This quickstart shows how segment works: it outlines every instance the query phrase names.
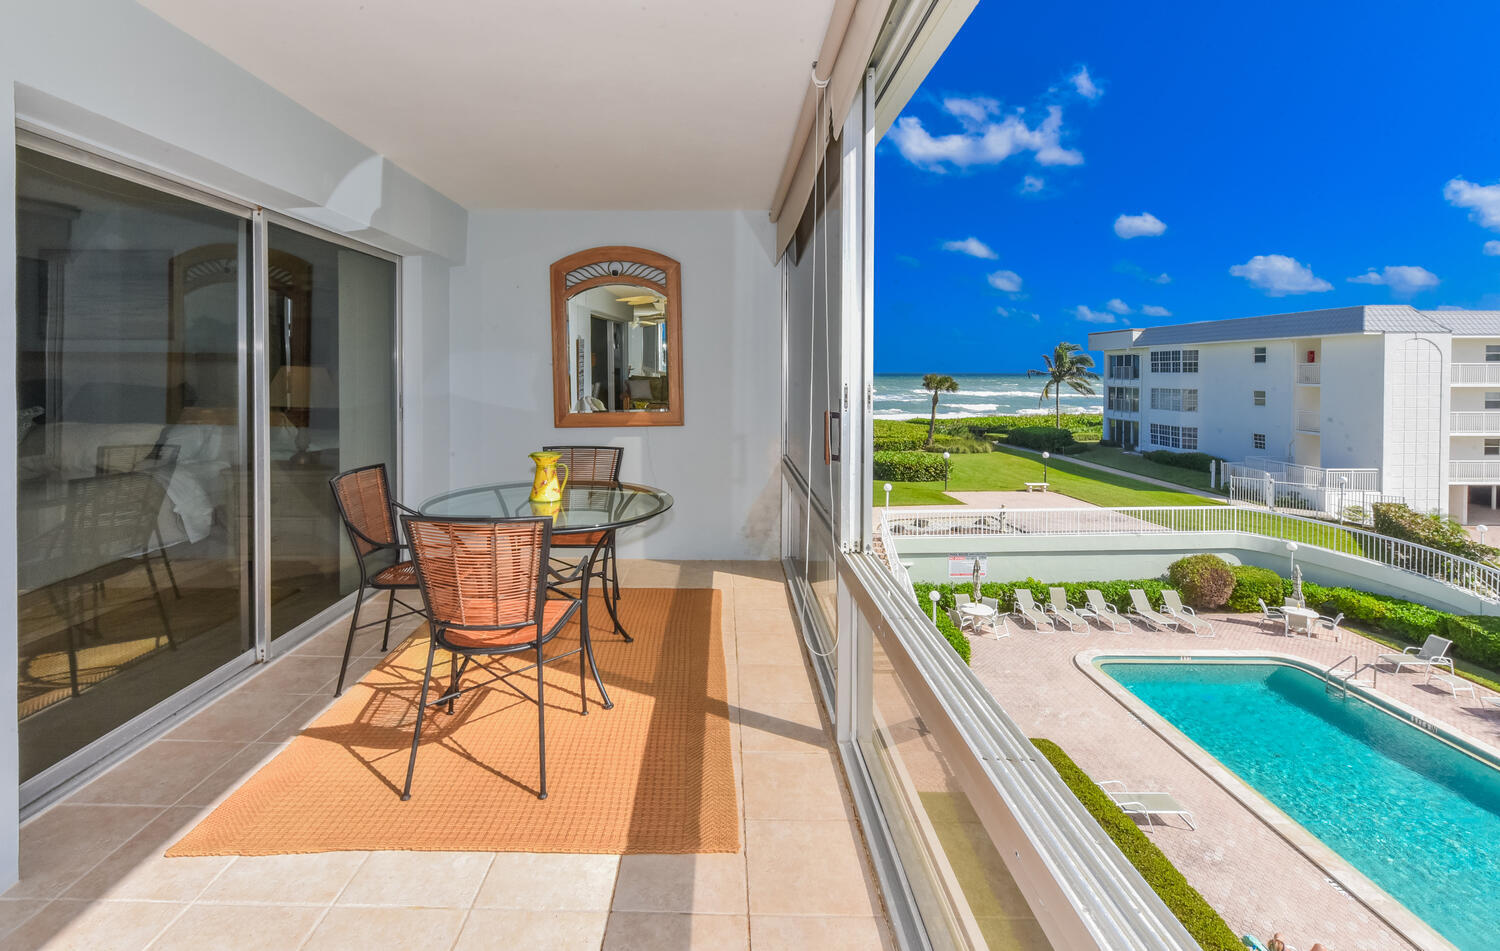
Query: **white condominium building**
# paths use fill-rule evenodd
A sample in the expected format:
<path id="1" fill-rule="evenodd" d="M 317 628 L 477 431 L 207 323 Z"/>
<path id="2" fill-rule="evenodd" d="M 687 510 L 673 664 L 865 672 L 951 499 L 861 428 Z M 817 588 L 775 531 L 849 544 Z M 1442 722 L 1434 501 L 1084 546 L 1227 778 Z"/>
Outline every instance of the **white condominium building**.
<path id="1" fill-rule="evenodd" d="M 1105 438 L 1142 449 L 1199 450 L 1230 460 L 1265 459 L 1317 470 L 1377 470 L 1378 490 L 1425 511 L 1443 511 L 1463 521 L 1493 521 L 1500 493 L 1500 311 L 1420 310 L 1404 305 L 1352 307 L 1091 333 L 1089 349 L 1103 352 Z"/>

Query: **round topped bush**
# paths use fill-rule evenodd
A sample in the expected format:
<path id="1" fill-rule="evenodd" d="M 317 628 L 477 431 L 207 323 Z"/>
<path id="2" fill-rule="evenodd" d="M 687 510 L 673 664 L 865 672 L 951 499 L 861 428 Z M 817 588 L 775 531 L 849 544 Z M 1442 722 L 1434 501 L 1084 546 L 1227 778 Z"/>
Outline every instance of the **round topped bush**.
<path id="1" fill-rule="evenodd" d="M 1235 587 L 1236 579 L 1231 567 L 1220 557 L 1210 554 L 1199 554 L 1185 557 L 1173 562 L 1168 568 L 1168 576 L 1173 585 L 1180 593 L 1185 603 L 1199 610 L 1213 610 L 1223 607 L 1228 601 Z"/>

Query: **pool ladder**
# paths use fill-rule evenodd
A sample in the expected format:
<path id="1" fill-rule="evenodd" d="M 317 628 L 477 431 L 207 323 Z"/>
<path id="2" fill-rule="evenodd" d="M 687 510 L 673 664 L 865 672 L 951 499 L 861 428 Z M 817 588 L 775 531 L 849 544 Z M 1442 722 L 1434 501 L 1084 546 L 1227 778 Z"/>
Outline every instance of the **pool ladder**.
<path id="1" fill-rule="evenodd" d="M 1378 668 L 1374 662 L 1359 663 L 1358 655 L 1351 654 L 1328 668 L 1324 673 L 1325 685 L 1325 692 L 1341 691 L 1345 698 L 1348 694 L 1349 683 L 1361 673 L 1369 669 L 1372 673 L 1370 686 L 1375 686 L 1378 678 Z M 1343 666 L 1347 663 L 1353 663 L 1352 667 L 1347 669 Z"/>

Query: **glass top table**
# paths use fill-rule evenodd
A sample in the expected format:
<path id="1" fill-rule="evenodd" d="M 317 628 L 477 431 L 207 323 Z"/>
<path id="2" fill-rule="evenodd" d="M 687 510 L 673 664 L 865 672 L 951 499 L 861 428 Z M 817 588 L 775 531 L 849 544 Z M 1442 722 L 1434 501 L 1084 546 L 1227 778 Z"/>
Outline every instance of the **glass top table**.
<path id="1" fill-rule="evenodd" d="M 433 496 L 418 507 L 424 516 L 455 518 L 553 516 L 554 532 L 611 531 L 643 522 L 666 512 L 674 503 L 671 495 L 655 488 L 627 483 L 607 483 L 571 482 L 565 486 L 561 503 L 533 503 L 529 501 L 531 482 L 509 482 L 468 487 Z"/>

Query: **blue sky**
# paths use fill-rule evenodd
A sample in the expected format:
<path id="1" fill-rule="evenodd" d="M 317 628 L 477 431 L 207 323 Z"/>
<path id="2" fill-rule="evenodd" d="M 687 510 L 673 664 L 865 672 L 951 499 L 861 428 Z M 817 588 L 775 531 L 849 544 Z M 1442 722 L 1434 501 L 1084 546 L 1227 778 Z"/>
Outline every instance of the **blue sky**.
<path id="1" fill-rule="evenodd" d="M 998 372 L 1033 368 L 1059 339 L 1085 343 L 1089 331 L 1362 304 L 1500 308 L 1500 69 L 1495 68 L 1500 3 L 1162 3 L 1014 4 L 983 0 L 876 150 L 876 372 Z"/>

